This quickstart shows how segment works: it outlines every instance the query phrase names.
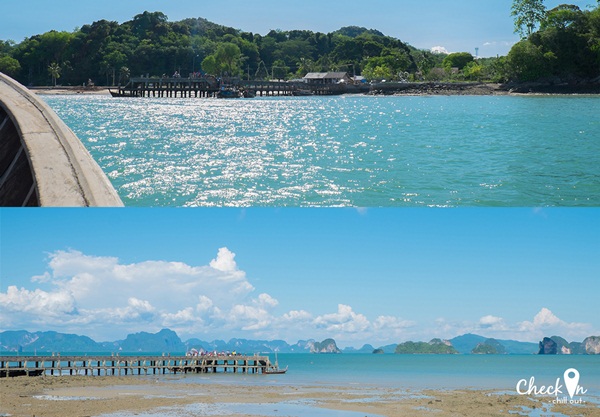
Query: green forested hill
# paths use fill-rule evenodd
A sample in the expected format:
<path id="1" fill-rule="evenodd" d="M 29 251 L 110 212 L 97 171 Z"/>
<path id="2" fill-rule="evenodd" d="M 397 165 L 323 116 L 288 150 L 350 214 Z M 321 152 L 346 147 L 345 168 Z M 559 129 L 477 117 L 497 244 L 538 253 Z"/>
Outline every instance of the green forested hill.
<path id="1" fill-rule="evenodd" d="M 65 85 L 79 85 L 91 79 L 98 84 L 112 84 L 129 75 L 147 74 L 151 76 L 170 75 L 177 71 L 184 76 L 192 72 L 204 71 L 216 75 L 226 75 L 256 78 L 288 78 L 316 71 L 345 71 L 351 73 L 377 73 L 392 80 L 398 73 L 415 72 L 427 61 L 429 66 L 435 65 L 437 57 L 428 52 L 419 51 L 396 39 L 384 35 L 377 31 L 351 26 L 329 34 L 303 30 L 283 31 L 274 30 L 263 36 L 216 24 L 201 18 L 193 18 L 171 23 L 162 12 L 145 12 L 122 24 L 104 20 L 85 25 L 73 32 L 52 31 L 31 37 L 16 45 L 7 41 L 2 42 L 0 52 L 5 58 L 0 64 L 0 69 L 10 73 L 25 84 L 47 84 L 50 77 L 48 68 L 54 62 L 60 67 L 59 82 Z"/>
<path id="2" fill-rule="evenodd" d="M 172 23 L 162 12 L 144 12 L 123 23 L 102 20 L 84 25 L 72 32 L 52 31 L 30 37 L 18 44 L 8 40 L 0 40 L 0 71 L 14 77 L 25 85 L 47 85 L 54 81 L 63 85 L 80 85 L 90 80 L 99 86 L 123 82 L 130 76 L 148 75 L 152 76 L 171 75 L 177 71 L 184 77 L 193 72 L 202 72 L 218 76 L 234 76 L 257 79 L 289 79 L 303 76 L 308 72 L 341 71 L 364 76 L 369 80 L 452 81 L 474 80 L 495 82 L 549 80 L 555 83 L 597 79 L 600 75 L 600 6 L 585 11 L 567 3 L 550 10 L 546 10 L 529 23 L 530 33 L 514 46 L 507 57 L 476 59 L 468 52 L 459 52 L 446 56 L 418 49 L 374 29 L 349 26 L 327 34 L 305 30 L 271 31 L 264 36 L 216 24 L 201 18 L 191 18 Z M 527 2 L 514 0 L 513 5 Z M 535 0 L 543 7 L 544 0 Z"/>

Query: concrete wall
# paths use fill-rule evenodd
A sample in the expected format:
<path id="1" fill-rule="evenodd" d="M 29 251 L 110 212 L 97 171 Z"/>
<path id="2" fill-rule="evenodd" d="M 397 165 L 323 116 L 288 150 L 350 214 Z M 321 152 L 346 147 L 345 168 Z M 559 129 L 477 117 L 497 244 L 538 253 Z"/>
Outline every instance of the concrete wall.
<path id="1" fill-rule="evenodd" d="M 26 88 L 9 77 L 0 72 L 0 206 L 52 206 L 75 207 L 98 206 L 123 206 L 122 202 L 106 176 L 77 137 L 51 109 L 47 104 Z"/>

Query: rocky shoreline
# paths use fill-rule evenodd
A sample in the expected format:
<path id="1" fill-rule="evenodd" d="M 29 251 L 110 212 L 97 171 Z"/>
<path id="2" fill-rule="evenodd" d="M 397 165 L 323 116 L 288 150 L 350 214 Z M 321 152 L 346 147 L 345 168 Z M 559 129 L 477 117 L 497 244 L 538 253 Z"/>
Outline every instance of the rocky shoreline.
<path id="1" fill-rule="evenodd" d="M 507 95 L 511 94 L 538 95 L 596 95 L 600 94 L 600 82 L 572 83 L 548 83 L 544 82 L 528 83 L 509 83 L 505 84 L 493 83 L 453 83 L 432 82 L 428 83 L 385 83 L 374 85 L 369 95 Z"/>

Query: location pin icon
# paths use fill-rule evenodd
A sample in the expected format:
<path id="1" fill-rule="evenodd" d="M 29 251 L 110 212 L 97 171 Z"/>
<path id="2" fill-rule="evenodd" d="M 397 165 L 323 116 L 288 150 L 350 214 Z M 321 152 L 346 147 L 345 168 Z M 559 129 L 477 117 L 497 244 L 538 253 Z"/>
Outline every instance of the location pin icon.
<path id="1" fill-rule="evenodd" d="M 578 385 L 580 377 L 579 373 L 575 368 L 570 368 L 565 371 L 564 376 L 565 384 L 568 392 L 571 398 L 572 399 L 576 392 Z M 573 375 L 572 377 L 569 375 Z"/>

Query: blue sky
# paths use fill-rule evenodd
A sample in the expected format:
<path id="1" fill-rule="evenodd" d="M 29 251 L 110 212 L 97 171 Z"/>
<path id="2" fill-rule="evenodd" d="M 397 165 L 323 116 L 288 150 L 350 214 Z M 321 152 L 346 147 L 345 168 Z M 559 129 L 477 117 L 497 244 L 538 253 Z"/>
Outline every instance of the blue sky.
<path id="1" fill-rule="evenodd" d="M 89 335 L 98 340 L 117 340 L 134 331 L 156 331 L 169 326 L 184 338 L 223 339 L 234 337 L 282 339 L 294 344 L 298 339 L 334 337 L 341 346 L 380 345 L 408 340 L 428 340 L 434 337 L 452 337 L 469 332 L 495 337 L 532 341 L 556 334 L 577 342 L 592 334 L 600 334 L 600 318 L 595 314 L 600 286 L 600 209 L 468 209 L 446 210 L 400 209 L 127 209 L 88 209 L 0 210 L 0 329 L 54 330 Z"/>
<path id="2" fill-rule="evenodd" d="M 8 0 L 3 2 L 0 17 L 0 39 L 12 39 L 19 42 L 24 38 L 53 29 L 70 31 L 84 24 L 103 19 L 123 22 L 144 11 L 163 11 L 172 22 L 189 17 L 203 17 L 213 22 L 265 35 L 270 29 L 305 29 L 327 33 L 338 29 L 343 26 L 355 25 L 378 29 L 387 35 L 398 38 L 416 47 L 424 49 L 440 46 L 451 52 L 467 51 L 473 53 L 478 46 L 480 56 L 505 55 L 518 38 L 513 32 L 513 23 L 510 13 L 511 0 L 494 0 L 482 2 L 477 0 L 463 0 L 455 2 L 444 0 L 375 0 L 368 2 L 354 0 L 338 1 L 305 0 L 301 2 L 288 2 L 272 0 L 233 0 L 209 3 L 196 0 L 179 0 L 175 2 L 160 0 L 106 0 L 102 1 L 62 0 Z M 596 2 L 591 0 L 568 1 L 583 8 Z M 565 2 L 558 0 L 546 0 L 546 6 L 550 8 Z"/>

